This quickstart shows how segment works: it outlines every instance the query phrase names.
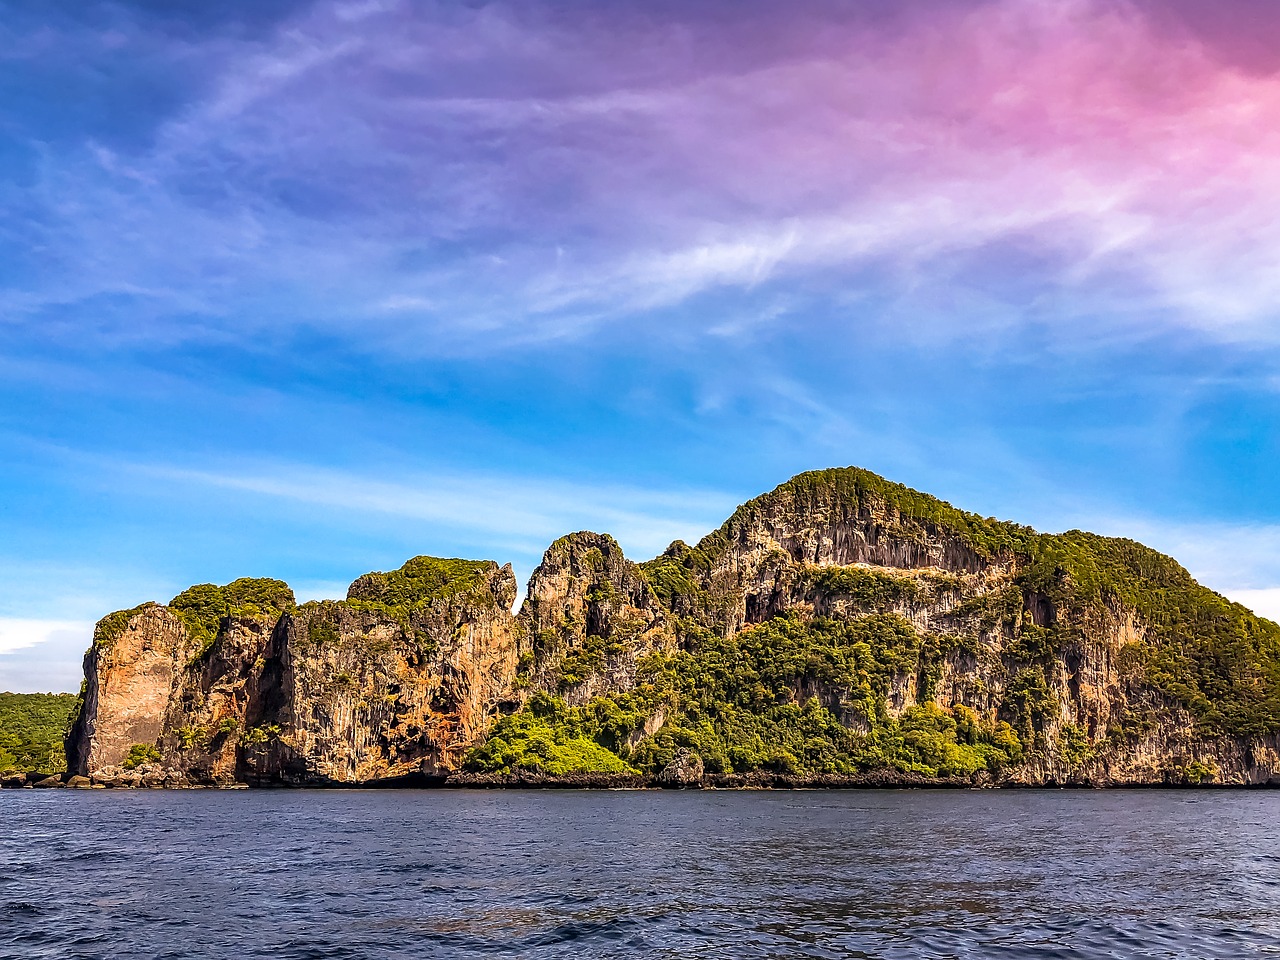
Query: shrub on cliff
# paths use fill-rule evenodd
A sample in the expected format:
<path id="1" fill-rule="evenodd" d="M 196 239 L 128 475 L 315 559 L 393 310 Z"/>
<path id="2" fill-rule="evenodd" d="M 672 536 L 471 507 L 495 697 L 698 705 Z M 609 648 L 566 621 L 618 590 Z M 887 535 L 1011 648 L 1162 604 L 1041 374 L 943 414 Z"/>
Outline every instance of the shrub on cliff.
<path id="1" fill-rule="evenodd" d="M 268 578 L 241 578 L 221 587 L 213 584 L 201 584 L 190 587 L 171 600 L 168 606 L 180 616 L 191 634 L 205 649 L 213 643 L 223 619 L 229 617 L 274 619 L 295 605 L 295 597 L 290 587 L 282 581 Z"/>
<path id="2" fill-rule="evenodd" d="M 474 598 L 493 603 L 492 596 L 478 592 L 484 581 L 484 575 L 491 566 L 491 562 L 420 556 L 411 559 L 397 570 L 365 574 L 352 583 L 348 591 L 348 600 L 379 604 L 392 608 L 412 608 L 421 604 L 461 594 L 475 594 Z"/>
<path id="3" fill-rule="evenodd" d="M 599 734 L 598 726 L 592 731 L 584 716 L 565 707 L 562 701 L 540 693 L 526 711 L 501 719 L 492 729 L 486 742 L 468 755 L 467 768 L 481 772 L 513 772 L 523 770 L 558 776 L 581 773 L 634 774 L 636 770 L 590 736 L 591 732 Z"/>

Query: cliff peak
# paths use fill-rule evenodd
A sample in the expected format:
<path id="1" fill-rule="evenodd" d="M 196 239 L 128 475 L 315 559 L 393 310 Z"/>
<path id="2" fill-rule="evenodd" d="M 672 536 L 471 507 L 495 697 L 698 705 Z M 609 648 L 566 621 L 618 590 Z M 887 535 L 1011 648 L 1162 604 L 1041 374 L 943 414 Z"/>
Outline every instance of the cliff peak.
<path id="1" fill-rule="evenodd" d="M 521 777 L 606 776 L 663 782 L 664 771 L 683 770 L 708 782 L 919 782 L 1261 783 L 1280 777 L 1280 628 L 1201 586 L 1176 561 L 1133 541 L 1074 531 L 1054 535 L 979 516 L 858 467 L 804 472 L 743 505 L 694 547 L 676 540 L 657 558 L 637 565 L 610 535 L 581 530 L 553 541 L 529 579 L 526 602 L 513 616 L 516 583 L 509 564 L 426 556 L 354 580 L 344 601 L 296 605 L 281 581 L 249 579 L 190 588 L 165 606 L 147 604 L 103 618 L 86 659 L 86 689 L 67 750 L 72 770 L 107 779 L 137 777 L 121 766 L 152 764 L 154 777 L 203 782 L 357 783 L 407 777 Z"/>
<path id="2" fill-rule="evenodd" d="M 395 570 L 387 572 L 371 572 L 360 577 L 351 584 L 347 593 L 347 600 L 382 604 L 389 607 L 407 609 L 461 595 L 478 596 L 485 593 L 485 588 L 504 570 L 510 575 L 509 565 L 503 569 L 494 561 L 436 557 L 423 555 L 412 558 Z M 514 593 L 506 605 L 514 601 Z"/>

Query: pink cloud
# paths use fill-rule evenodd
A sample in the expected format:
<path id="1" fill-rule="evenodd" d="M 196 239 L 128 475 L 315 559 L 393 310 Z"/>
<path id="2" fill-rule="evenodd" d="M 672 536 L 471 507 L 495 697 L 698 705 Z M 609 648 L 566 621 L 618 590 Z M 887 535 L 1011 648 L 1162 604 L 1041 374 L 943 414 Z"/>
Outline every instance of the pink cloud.
<path id="1" fill-rule="evenodd" d="M 1121 0 L 999 0 L 983 4 L 913 5 L 891 21 L 807 20 L 771 47 L 767 20 L 742 18 L 730 49 L 708 27 L 632 14 L 622 21 L 558 19 L 494 5 L 476 11 L 370 4 L 321 9 L 283 25 L 269 40 L 229 46 L 208 96 L 159 129 L 150 150 L 101 167 L 89 196 L 84 167 L 53 168 L 44 184 L 48 197 L 81 196 L 76 210 L 59 203 L 63 246 L 87 248 L 85 286 L 156 288 L 156 277 L 175 278 L 204 314 L 287 287 L 313 293 L 315 323 L 381 322 L 387 303 L 435 304 L 437 311 L 397 311 L 399 324 L 421 322 L 434 343 L 448 330 L 517 328 L 520 336 L 573 332 L 629 312 L 676 304 L 709 289 L 779 282 L 836 284 L 876 263 L 884 285 L 964 284 L 967 259 L 1010 241 L 1036 249 L 1055 272 L 1042 280 L 1113 325 L 1150 317 L 1224 336 L 1271 339 L 1280 278 L 1280 78 L 1224 60 L 1221 48 Z"/>

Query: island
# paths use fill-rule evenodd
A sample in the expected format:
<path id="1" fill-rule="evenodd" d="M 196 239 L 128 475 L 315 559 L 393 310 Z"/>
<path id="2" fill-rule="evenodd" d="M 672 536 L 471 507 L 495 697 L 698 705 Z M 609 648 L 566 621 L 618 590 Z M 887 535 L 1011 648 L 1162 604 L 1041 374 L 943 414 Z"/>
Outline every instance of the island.
<path id="1" fill-rule="evenodd" d="M 609 535 L 579 531 L 552 542 L 520 602 L 512 568 L 490 561 L 414 557 L 397 570 L 361 575 L 341 601 L 297 603 L 287 584 L 266 578 L 195 586 L 171 599 L 109 614 L 98 623 L 66 734 L 66 780 L 80 786 L 477 786 L 696 787 L 1278 785 L 1280 781 L 1280 627 L 1200 585 L 1174 560 L 1133 541 L 1074 531 L 1055 535 L 979 516 L 856 467 L 804 473 L 744 505 L 693 547 L 677 541 L 655 559 L 636 564 Z"/>

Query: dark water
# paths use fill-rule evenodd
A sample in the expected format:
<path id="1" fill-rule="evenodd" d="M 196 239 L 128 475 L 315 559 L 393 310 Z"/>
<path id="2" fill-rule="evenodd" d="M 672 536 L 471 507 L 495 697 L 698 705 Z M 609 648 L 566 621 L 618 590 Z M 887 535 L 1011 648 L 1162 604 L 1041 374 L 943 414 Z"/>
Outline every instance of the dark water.
<path id="1" fill-rule="evenodd" d="M 431 958 L 485 957 L 1053 957 L 1196 958 L 1280 956 L 1280 792 L 705 792 L 240 792 L 7 791 L 0 794 L 0 957 Z"/>

